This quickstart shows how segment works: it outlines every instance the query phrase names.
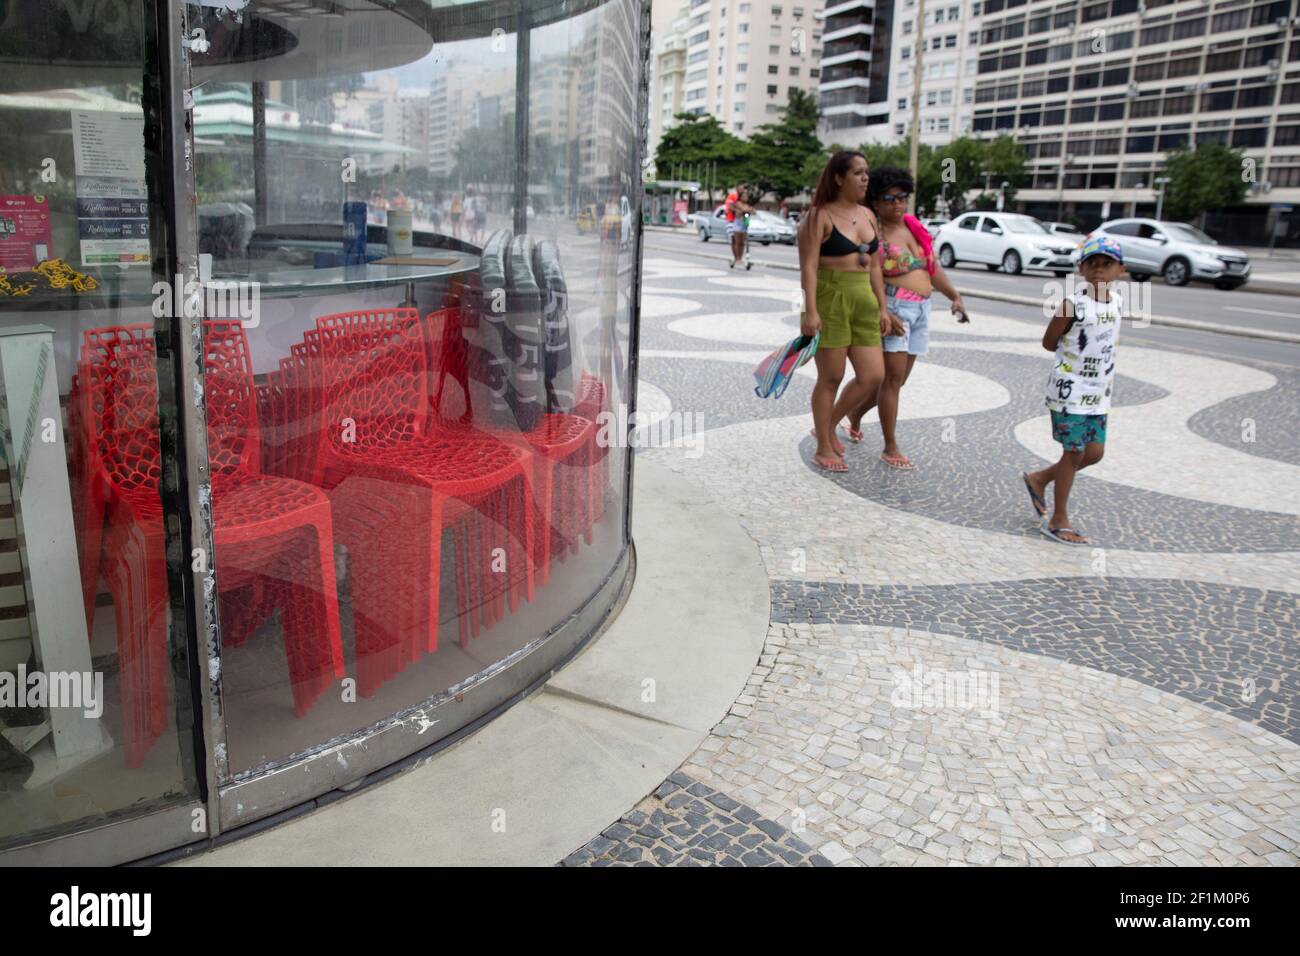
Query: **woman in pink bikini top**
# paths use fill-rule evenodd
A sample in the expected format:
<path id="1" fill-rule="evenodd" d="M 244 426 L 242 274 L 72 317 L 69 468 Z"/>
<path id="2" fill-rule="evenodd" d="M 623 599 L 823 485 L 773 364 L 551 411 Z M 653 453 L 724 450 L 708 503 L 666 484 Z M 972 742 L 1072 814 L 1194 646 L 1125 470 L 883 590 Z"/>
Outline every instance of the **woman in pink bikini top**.
<path id="1" fill-rule="evenodd" d="M 950 299 L 953 312 L 961 322 L 968 321 L 964 304 L 936 259 L 928 233 L 920 221 L 906 213 L 907 202 L 915 187 L 909 172 L 892 166 L 875 169 L 868 186 L 867 204 L 875 210 L 880 227 L 880 251 L 885 295 L 884 312 L 899 333 L 882 338 L 886 376 L 877 394 L 859 405 L 848 417 L 850 441 L 862 442 L 861 420 L 872 407 L 878 407 L 884 445 L 881 460 L 894 469 L 910 469 L 914 465 L 899 449 L 895 432 L 900 391 L 918 357 L 928 351 L 931 298 L 934 287 Z"/>

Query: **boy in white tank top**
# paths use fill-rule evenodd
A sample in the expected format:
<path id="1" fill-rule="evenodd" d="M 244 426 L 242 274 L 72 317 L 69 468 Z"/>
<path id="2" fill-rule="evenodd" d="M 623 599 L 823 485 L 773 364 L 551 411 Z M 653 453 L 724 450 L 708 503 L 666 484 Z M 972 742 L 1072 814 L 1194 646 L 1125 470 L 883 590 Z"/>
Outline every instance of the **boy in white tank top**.
<path id="1" fill-rule="evenodd" d="M 1044 519 L 1040 530 L 1055 541 L 1075 546 L 1090 545 L 1089 539 L 1072 525 L 1068 512 L 1068 500 L 1076 472 L 1102 460 L 1115 371 L 1115 353 L 1123 304 L 1115 285 L 1124 271 L 1122 250 L 1113 239 L 1101 235 L 1084 243 L 1078 266 L 1086 284 L 1062 301 L 1045 332 L 1042 346 L 1056 355 L 1047 383 L 1046 403 L 1050 411 L 1054 439 L 1063 446 L 1060 460 L 1050 468 L 1022 475 L 1036 512 Z M 1048 519 L 1045 498 L 1047 484 L 1054 484 L 1054 506 Z"/>

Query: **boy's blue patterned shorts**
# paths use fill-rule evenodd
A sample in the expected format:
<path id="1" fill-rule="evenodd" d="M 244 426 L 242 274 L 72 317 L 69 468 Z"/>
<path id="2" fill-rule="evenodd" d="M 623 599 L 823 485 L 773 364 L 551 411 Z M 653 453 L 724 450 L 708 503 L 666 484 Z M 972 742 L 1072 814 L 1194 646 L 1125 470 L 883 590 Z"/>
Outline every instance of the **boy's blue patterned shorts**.
<path id="1" fill-rule="evenodd" d="M 1104 444 L 1106 439 L 1107 423 L 1108 415 L 1087 415 L 1053 410 L 1050 412 L 1053 437 L 1067 451 L 1081 451 L 1085 445 L 1091 443 Z"/>

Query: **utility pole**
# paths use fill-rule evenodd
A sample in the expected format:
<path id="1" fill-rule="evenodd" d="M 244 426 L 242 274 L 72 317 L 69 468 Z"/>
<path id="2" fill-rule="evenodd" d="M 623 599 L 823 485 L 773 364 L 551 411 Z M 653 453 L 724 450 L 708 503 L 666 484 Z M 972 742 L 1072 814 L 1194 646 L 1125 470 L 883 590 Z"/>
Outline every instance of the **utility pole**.
<path id="1" fill-rule="evenodd" d="M 920 114 L 922 67 L 922 60 L 924 45 L 925 0 L 917 0 L 916 39 L 913 58 L 914 79 L 913 86 L 909 165 L 914 182 L 919 182 L 918 158 L 919 152 Z M 915 188 L 908 201 L 908 211 L 915 216 L 917 198 Z"/>

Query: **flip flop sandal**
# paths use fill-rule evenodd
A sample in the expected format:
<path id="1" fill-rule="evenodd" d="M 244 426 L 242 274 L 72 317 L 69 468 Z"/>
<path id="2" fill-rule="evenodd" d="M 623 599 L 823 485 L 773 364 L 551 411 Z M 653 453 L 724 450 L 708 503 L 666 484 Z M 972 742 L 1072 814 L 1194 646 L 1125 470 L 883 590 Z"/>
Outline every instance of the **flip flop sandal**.
<path id="1" fill-rule="evenodd" d="M 904 456 L 899 456 L 892 459 L 882 454 L 879 459 L 889 467 L 896 470 L 913 470 L 915 466 L 911 461 Z"/>
<path id="2" fill-rule="evenodd" d="M 810 434 L 815 440 L 817 437 L 817 435 L 815 427 L 810 430 Z M 837 454 L 842 454 L 841 452 L 837 452 Z"/>
<path id="3" fill-rule="evenodd" d="M 1040 531 L 1046 536 L 1058 542 L 1069 546 L 1080 547 L 1087 547 L 1092 545 L 1091 541 L 1086 540 L 1086 536 L 1081 532 L 1074 528 L 1066 527 L 1055 529 L 1051 529 L 1045 520 L 1040 526 Z M 1071 533 L 1081 537 L 1085 537 L 1085 541 L 1070 541 L 1060 536 L 1065 532 Z"/>
<path id="4" fill-rule="evenodd" d="M 847 464 L 839 458 L 827 459 L 820 456 L 813 456 L 812 461 L 814 466 L 824 471 L 836 473 L 844 473 L 849 470 Z"/>
<path id="5" fill-rule="evenodd" d="M 1047 510 L 1045 499 L 1034 490 L 1029 479 L 1028 473 L 1022 473 L 1022 479 L 1031 498 L 1031 503 L 1039 519 L 1047 517 Z"/>
<path id="6" fill-rule="evenodd" d="M 864 439 L 864 432 L 860 429 L 848 427 L 847 430 L 849 440 L 853 443 L 861 443 Z"/>

